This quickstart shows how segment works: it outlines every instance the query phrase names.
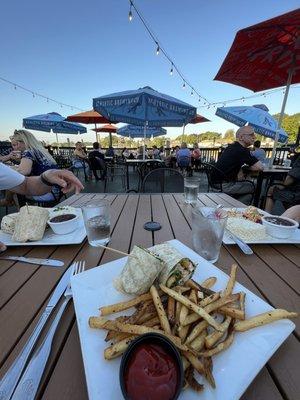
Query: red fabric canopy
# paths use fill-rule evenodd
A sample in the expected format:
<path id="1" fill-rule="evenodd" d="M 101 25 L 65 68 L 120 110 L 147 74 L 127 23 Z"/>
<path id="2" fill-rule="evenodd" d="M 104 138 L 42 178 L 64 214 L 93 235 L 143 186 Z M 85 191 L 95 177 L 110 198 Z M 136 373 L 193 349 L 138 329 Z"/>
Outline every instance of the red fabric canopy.
<path id="1" fill-rule="evenodd" d="M 109 123 L 110 121 L 106 119 L 106 118 L 96 111 L 92 110 L 84 112 L 83 112 L 69 116 L 66 119 L 67 121 L 78 122 L 86 124 Z"/>
<path id="2" fill-rule="evenodd" d="M 116 133 L 117 129 L 118 128 L 114 125 L 110 124 L 107 124 L 99 128 L 93 128 L 92 130 L 96 132 L 103 132 L 112 133 Z"/>
<path id="3" fill-rule="evenodd" d="M 283 86 L 287 84 L 288 74 L 290 67 L 295 68 L 291 84 L 300 83 L 300 8 L 293 11 L 241 30 L 237 34 L 229 52 L 226 57 L 219 71 L 214 79 L 238 85 L 252 90 L 255 92 Z"/>
<path id="4" fill-rule="evenodd" d="M 199 114 L 197 114 L 195 118 L 188 123 L 195 124 L 205 122 L 210 122 L 210 120 L 206 118 Z"/>

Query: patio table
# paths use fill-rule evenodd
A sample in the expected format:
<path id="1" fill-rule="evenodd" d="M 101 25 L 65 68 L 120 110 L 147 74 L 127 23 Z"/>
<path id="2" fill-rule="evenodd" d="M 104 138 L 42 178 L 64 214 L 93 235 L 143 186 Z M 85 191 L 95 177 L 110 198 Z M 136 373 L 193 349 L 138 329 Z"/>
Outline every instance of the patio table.
<path id="1" fill-rule="evenodd" d="M 89 246 L 86 240 L 82 243 L 77 245 L 13 247 L 8 249 L 4 255 L 25 255 L 35 257 L 51 257 L 65 261 L 64 268 L 41 267 L 19 262 L 0 261 L 0 376 L 2 376 L 18 354 L 21 348 L 33 329 L 47 302 L 49 297 L 66 268 L 75 260 L 85 260 L 87 269 L 120 258 L 117 254 L 102 249 Z M 175 238 L 192 248 L 190 206 L 185 204 L 182 194 L 102 194 L 84 193 L 70 197 L 61 204 L 78 207 L 105 197 L 111 202 L 112 232 L 110 246 L 126 252 L 130 251 L 135 243 L 147 247 Z M 230 270 L 231 264 L 235 262 L 239 267 L 236 280 L 275 307 L 281 307 L 293 311 L 299 310 L 299 299 L 300 245 L 253 245 L 254 254 L 250 256 L 243 255 L 235 245 L 222 245 L 220 257 L 216 265 L 227 274 Z M 49 361 L 46 368 L 38 394 L 38 399 L 49 400 L 58 399 L 87 400 L 87 391 L 76 322 L 73 305 L 70 303 L 64 314 L 55 337 Z M 299 400 L 300 386 L 299 361 L 300 357 L 299 335 L 300 331 L 300 322 L 298 318 L 294 331 L 260 372 L 242 397 L 243 400 L 265 399 L 280 400 Z M 199 202 L 207 206 L 214 206 L 220 203 L 228 207 L 244 207 L 242 203 L 223 193 L 199 194 Z M 152 219 L 161 223 L 162 229 L 155 232 L 150 232 L 143 229 L 144 223 Z M 119 376 L 116 371 L 116 385 Z M 247 357 L 247 353 L 240 356 Z"/>

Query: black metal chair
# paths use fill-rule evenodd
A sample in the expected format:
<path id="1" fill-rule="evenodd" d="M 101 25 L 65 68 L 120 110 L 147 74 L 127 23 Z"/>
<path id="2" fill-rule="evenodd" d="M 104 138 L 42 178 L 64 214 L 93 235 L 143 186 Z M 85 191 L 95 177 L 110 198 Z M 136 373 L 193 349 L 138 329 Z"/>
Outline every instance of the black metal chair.
<path id="1" fill-rule="evenodd" d="M 210 163 L 206 163 L 202 163 L 204 170 L 205 174 L 206 174 L 208 186 L 207 187 L 207 192 L 224 192 L 224 184 L 229 183 L 245 182 L 250 183 L 253 189 L 251 193 L 249 192 L 249 196 L 251 194 L 251 197 L 250 204 L 252 204 L 253 199 L 255 191 L 255 185 L 253 181 L 249 180 L 246 179 L 241 181 L 237 180 L 233 181 L 232 179 L 229 179 L 223 171 L 219 169 L 214 165 Z M 243 194 L 239 195 L 231 194 L 229 195 L 236 198 L 243 195 Z M 218 177 L 218 179 L 215 179 L 214 175 Z"/>
<path id="2" fill-rule="evenodd" d="M 142 184 L 142 192 L 147 193 L 176 193 L 184 191 L 184 178 L 183 174 L 178 171 L 171 168 L 158 168 L 149 172 L 144 178 Z"/>

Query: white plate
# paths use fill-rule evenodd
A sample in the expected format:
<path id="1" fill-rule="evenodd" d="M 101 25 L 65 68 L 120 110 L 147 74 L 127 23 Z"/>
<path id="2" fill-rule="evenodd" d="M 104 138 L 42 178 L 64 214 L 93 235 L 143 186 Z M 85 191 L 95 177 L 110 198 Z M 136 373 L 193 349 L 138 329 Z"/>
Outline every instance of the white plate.
<path id="1" fill-rule="evenodd" d="M 84 225 L 82 213 L 80 208 L 76 208 L 71 212 L 76 212 L 79 216 L 79 225 L 77 229 L 72 232 L 68 234 L 62 235 L 55 234 L 50 227 L 47 227 L 42 240 L 38 241 L 30 242 L 17 242 L 12 240 L 12 235 L 5 233 L 0 230 L 0 242 L 2 242 L 7 246 L 32 246 L 57 245 L 74 244 L 78 244 L 82 242 L 86 236 L 86 231 Z M 51 212 L 56 208 L 52 208 L 47 210 Z"/>
<path id="2" fill-rule="evenodd" d="M 99 307 L 129 299 L 130 297 L 116 291 L 113 286 L 113 279 L 118 276 L 126 261 L 126 257 L 93 269 L 72 277 L 72 288 L 86 377 L 89 399 L 94 400 L 104 399 L 117 400 L 123 399 L 119 383 L 119 372 L 120 358 L 108 361 L 104 360 L 103 351 L 110 344 L 104 341 L 107 331 L 88 328 L 88 322 L 89 316 L 99 316 Z M 205 383 L 205 390 L 200 394 L 201 400 L 228 400 L 239 399 L 243 393 L 261 369 L 277 349 L 295 328 L 294 323 L 288 320 L 283 320 L 242 333 L 237 333 L 233 345 L 226 351 L 214 357 L 214 375 L 217 387 L 213 390 Z M 214 289 L 219 290 L 225 287 L 228 277 L 223 272 L 177 240 L 171 240 L 171 244 L 184 255 L 199 264 L 194 276 L 195 280 L 199 282 L 211 276 L 217 276 L 217 282 Z M 234 292 L 242 291 L 246 292 L 246 303 L 247 317 L 271 310 L 271 306 L 238 283 L 235 286 Z M 199 394 L 189 389 L 182 392 L 180 399 L 199 400 Z"/>
<path id="3" fill-rule="evenodd" d="M 300 242 L 300 229 L 297 229 L 295 233 L 290 237 L 286 239 L 281 238 L 277 238 L 269 236 L 265 239 L 255 240 L 251 239 L 245 240 L 244 241 L 249 244 L 299 244 Z M 236 244 L 226 232 L 224 232 L 223 241 L 224 244 Z M 231 210 L 233 209 L 241 212 L 245 210 L 247 208 L 237 208 L 233 207 L 231 208 L 224 208 L 225 211 Z M 258 209 L 261 214 L 266 216 L 271 215 L 263 210 Z M 202 207 L 208 212 L 214 208 L 208 207 Z"/>

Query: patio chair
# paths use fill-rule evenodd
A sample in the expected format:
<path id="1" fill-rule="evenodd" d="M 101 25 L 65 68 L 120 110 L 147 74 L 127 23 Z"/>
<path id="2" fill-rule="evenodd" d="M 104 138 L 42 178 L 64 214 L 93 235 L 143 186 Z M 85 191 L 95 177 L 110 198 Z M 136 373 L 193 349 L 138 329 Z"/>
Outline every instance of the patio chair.
<path id="1" fill-rule="evenodd" d="M 240 180 L 233 181 L 226 176 L 226 174 L 214 165 L 210 163 L 202 163 L 207 179 L 207 192 L 224 192 L 224 184 L 231 182 L 245 182 L 249 183 L 252 187 L 253 189 L 251 194 L 249 191 L 249 195 L 251 195 L 250 203 L 251 205 L 253 200 L 255 189 L 255 185 L 252 180 L 248 180 L 238 181 Z M 237 198 L 244 196 L 246 196 L 248 193 L 237 195 L 231 193 L 230 196 Z M 212 179 L 214 171 L 218 173 L 216 174 L 220 177 L 218 181 Z"/>
<path id="2" fill-rule="evenodd" d="M 178 171 L 171 168 L 158 168 L 149 172 L 144 178 L 142 184 L 142 192 L 147 193 L 176 193 L 184 191 L 184 178 L 183 174 Z"/>
<path id="3" fill-rule="evenodd" d="M 104 179 L 104 192 L 106 192 L 109 181 L 112 181 L 117 178 L 121 180 L 121 184 L 123 189 L 125 193 L 126 189 L 126 169 L 125 164 L 114 164 L 108 163 L 107 166 L 106 175 Z"/>

